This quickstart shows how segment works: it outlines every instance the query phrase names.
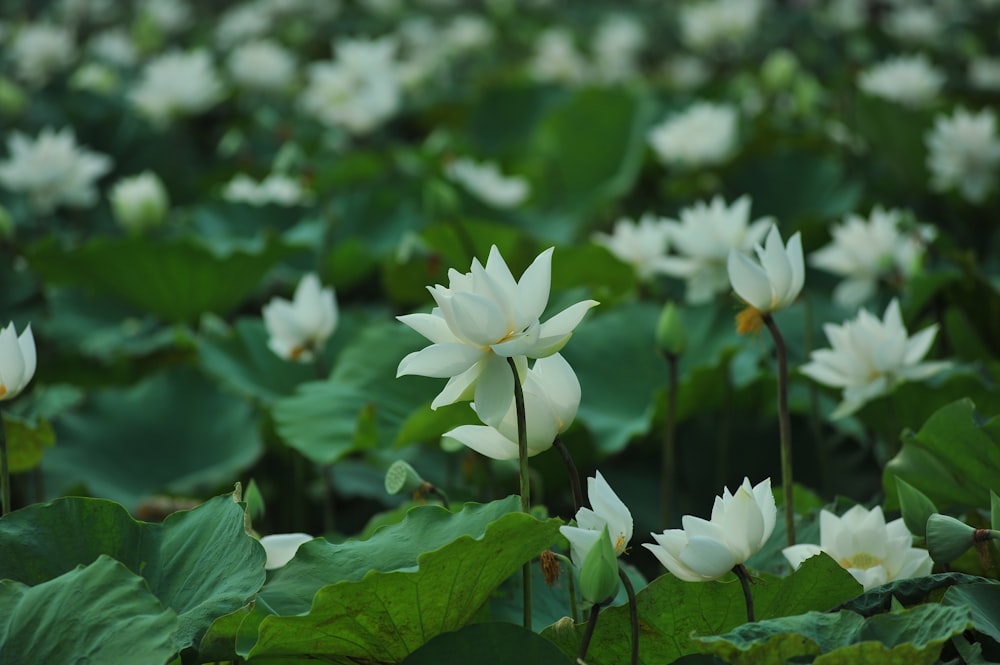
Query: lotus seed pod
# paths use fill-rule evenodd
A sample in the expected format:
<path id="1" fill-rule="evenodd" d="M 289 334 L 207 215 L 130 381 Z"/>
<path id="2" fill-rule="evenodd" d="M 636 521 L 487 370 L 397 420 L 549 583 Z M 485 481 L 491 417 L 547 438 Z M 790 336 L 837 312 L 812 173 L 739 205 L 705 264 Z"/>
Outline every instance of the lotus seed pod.
<path id="1" fill-rule="evenodd" d="M 406 492 L 411 493 L 417 491 L 423 485 L 424 481 L 413 467 L 408 463 L 402 460 L 398 460 L 389 467 L 386 473 L 385 480 L 385 489 L 388 494 L 394 495 Z"/>

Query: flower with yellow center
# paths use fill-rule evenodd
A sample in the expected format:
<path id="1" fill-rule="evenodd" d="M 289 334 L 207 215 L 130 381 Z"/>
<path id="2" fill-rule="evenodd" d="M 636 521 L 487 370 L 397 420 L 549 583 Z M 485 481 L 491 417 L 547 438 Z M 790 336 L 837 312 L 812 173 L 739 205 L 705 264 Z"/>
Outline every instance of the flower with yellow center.
<path id="1" fill-rule="evenodd" d="M 571 558 L 577 567 L 581 568 L 591 549 L 597 542 L 601 535 L 602 530 L 606 527 L 616 556 L 620 556 L 626 551 L 633 534 L 633 519 L 628 508 L 615 493 L 599 471 L 594 477 L 587 479 L 587 492 L 592 508 L 581 508 L 575 515 L 577 526 L 562 526 L 559 531 L 570 542 Z"/>
<path id="2" fill-rule="evenodd" d="M 933 562 L 926 550 L 912 547 L 912 536 L 901 518 L 887 523 L 880 507 L 869 510 L 857 504 L 840 517 L 824 509 L 820 514 L 820 545 L 800 544 L 785 548 L 782 554 L 796 570 L 805 559 L 824 552 L 834 559 L 868 590 L 895 580 L 911 578 L 930 574 Z"/>
<path id="3" fill-rule="evenodd" d="M 759 262 L 754 261 L 744 254 L 735 250 L 731 251 L 728 258 L 728 271 L 731 284 L 739 297 L 747 304 L 747 308 L 737 316 L 737 329 L 741 334 L 759 331 L 764 316 L 787 307 L 796 299 L 804 284 L 804 261 L 800 233 L 795 233 L 785 246 L 776 226 L 771 228 L 763 246 L 758 245 L 754 248 Z"/>

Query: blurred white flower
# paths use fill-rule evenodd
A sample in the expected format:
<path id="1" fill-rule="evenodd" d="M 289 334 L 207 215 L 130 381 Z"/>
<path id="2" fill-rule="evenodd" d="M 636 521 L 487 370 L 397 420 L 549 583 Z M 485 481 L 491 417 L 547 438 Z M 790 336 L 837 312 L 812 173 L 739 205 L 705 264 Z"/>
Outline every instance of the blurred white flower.
<path id="1" fill-rule="evenodd" d="M 401 359 L 396 376 L 417 375 L 449 379 L 448 383 L 432 402 L 432 409 L 474 397 L 477 414 L 486 425 L 498 427 L 513 403 L 513 377 L 506 358 L 524 362 L 524 358 L 541 358 L 559 352 L 587 311 L 598 303 L 592 300 L 579 301 L 541 324 L 540 317 L 547 305 L 551 279 L 551 248 L 540 254 L 516 282 L 498 250 L 493 245 L 485 267 L 475 258 L 468 274 L 449 269 L 449 285 L 427 287 L 438 306 L 429 313 L 415 313 L 396 318 L 431 341 L 431 345 Z"/>
<path id="2" fill-rule="evenodd" d="M 84 23 L 106 23 L 115 19 L 117 4 L 112 0 L 61 0 L 56 3 L 56 14 L 63 20 L 74 26 Z"/>
<path id="3" fill-rule="evenodd" d="M 600 21 L 593 41 L 594 63 L 595 73 L 598 79 L 611 82 L 626 80 L 636 75 L 639 69 L 639 58 L 646 41 L 646 32 L 644 26 L 633 16 L 622 14 L 611 14 Z"/>
<path id="4" fill-rule="evenodd" d="M 132 90 L 129 97 L 139 110 L 154 122 L 163 123 L 175 117 L 201 113 L 216 105 L 224 97 L 224 90 L 209 53 L 202 48 L 187 52 L 171 51 L 147 63 L 138 82 Z"/>
<path id="5" fill-rule="evenodd" d="M 340 318 L 333 288 L 323 288 L 316 273 L 309 273 L 302 278 L 296 288 L 292 302 L 275 296 L 262 310 L 263 320 L 269 336 L 268 347 L 277 355 L 288 360 L 300 362 L 312 361 L 334 331 Z"/>
<path id="6" fill-rule="evenodd" d="M 666 254 L 668 250 L 669 232 L 665 220 L 648 213 L 643 215 L 637 223 L 629 218 L 621 218 L 616 221 L 611 234 L 597 232 L 592 237 L 594 242 L 605 247 L 614 255 L 623 262 L 631 265 L 640 280 L 650 280 L 657 274 L 670 274 L 666 267 Z"/>
<path id="7" fill-rule="evenodd" d="M 940 115 L 935 118 L 934 126 L 924 138 L 928 148 L 927 164 L 931 174 L 931 184 L 933 188 L 942 191 L 957 189 L 963 198 L 972 203 L 979 203 L 985 200 L 996 184 L 997 174 L 1000 163 L 1000 138 L 997 134 L 996 116 L 992 110 L 986 108 L 975 114 L 958 107 L 951 116 Z"/>
<path id="8" fill-rule="evenodd" d="M 70 77 L 68 83 L 69 87 L 75 90 L 85 90 L 100 95 L 111 95 L 120 88 L 120 79 L 118 73 L 109 66 L 99 62 L 91 61 L 83 64 L 74 71 Z"/>
<path id="9" fill-rule="evenodd" d="M 701 58 L 691 55 L 678 54 L 664 62 L 662 69 L 664 75 L 671 86 L 679 91 L 691 91 L 701 86 L 708 81 L 711 76 L 711 69 Z"/>
<path id="10" fill-rule="evenodd" d="M 504 176 L 499 170 L 498 165 L 492 162 L 480 162 L 467 158 L 457 158 L 448 163 L 445 169 L 446 175 L 480 200 L 496 208 L 510 208 L 518 206 L 526 200 L 530 191 L 528 182 L 523 178 L 516 176 Z"/>
<path id="11" fill-rule="evenodd" d="M 44 128 L 33 142 L 28 136 L 16 131 L 10 133 L 7 142 L 9 153 L 8 159 L 0 162 L 0 183 L 9 190 L 26 193 L 34 210 L 39 213 L 48 213 L 60 205 L 79 208 L 89 207 L 97 201 L 96 181 L 113 167 L 111 158 L 78 146 L 72 129 L 67 127 L 57 132 L 49 128 Z"/>
<path id="12" fill-rule="evenodd" d="M 336 60 L 312 63 L 308 70 L 308 83 L 299 100 L 304 111 L 326 125 L 343 128 L 351 134 L 364 135 L 380 127 L 398 111 L 401 101 L 401 92 L 398 77 L 398 64 L 395 60 L 396 42 L 389 37 L 376 40 L 341 40 L 335 47 Z"/>
<path id="13" fill-rule="evenodd" d="M 809 265 L 846 278 L 834 289 L 833 300 L 846 308 L 854 308 L 864 303 L 875 294 L 878 280 L 895 275 L 905 280 L 919 269 L 926 243 L 936 235 L 933 227 L 923 225 L 907 233 L 900 228 L 904 218 L 902 210 L 894 209 L 886 210 L 876 205 L 867 219 L 852 213 L 831 230 L 832 242 L 809 255 Z"/>
<path id="14" fill-rule="evenodd" d="M 616 555 L 620 557 L 627 549 L 633 535 L 633 518 L 628 508 L 616 494 L 598 470 L 593 478 L 587 478 L 587 496 L 592 508 L 581 508 L 575 515 L 577 526 L 560 526 L 560 533 L 569 541 L 572 561 L 578 568 L 582 568 L 584 560 L 600 536 L 602 529 L 607 528 Z"/>
<path id="15" fill-rule="evenodd" d="M 686 300 L 693 304 L 708 303 L 716 294 L 729 291 L 730 285 L 727 263 L 730 251 L 748 252 L 763 239 L 774 221 L 770 216 L 750 221 L 751 198 L 745 194 L 728 206 L 722 196 L 716 196 L 708 203 L 702 201 L 680 211 L 680 221 L 668 220 L 666 224 L 669 238 L 677 255 L 667 257 L 661 264 L 666 274 L 686 280 Z"/>
<path id="16" fill-rule="evenodd" d="M 255 3 L 236 4 L 222 13 L 216 24 L 215 31 L 215 40 L 218 46 L 225 50 L 241 42 L 262 37 L 271 31 L 273 18 L 268 12 L 264 11 Z"/>
<path id="17" fill-rule="evenodd" d="M 829 0 L 820 15 L 821 19 L 830 26 L 844 32 L 853 32 L 863 27 L 867 22 L 868 11 L 867 0 Z"/>
<path id="18" fill-rule="evenodd" d="M 968 78 L 971 85 L 979 90 L 992 91 L 1000 91 L 1000 57 L 979 56 L 970 60 L 968 67 Z"/>
<path id="19" fill-rule="evenodd" d="M 736 148 L 738 116 L 736 109 L 731 105 L 700 102 L 679 113 L 673 115 L 651 129 L 647 139 L 662 164 L 691 168 L 716 165 L 724 162 L 732 156 Z"/>
<path id="20" fill-rule="evenodd" d="M 12 399 L 22 392 L 34 376 L 36 368 L 36 350 L 30 323 L 25 327 L 20 335 L 17 335 L 14 323 L 10 322 L 8 326 L 0 330 L 0 401 Z"/>
<path id="21" fill-rule="evenodd" d="M 931 45 L 939 42 L 948 23 L 945 16 L 940 13 L 932 6 L 911 6 L 907 5 L 893 8 L 882 20 L 882 26 L 886 33 L 904 43 Z"/>
<path id="22" fill-rule="evenodd" d="M 284 567 L 295 555 L 300 545 L 314 539 L 312 535 L 304 533 L 288 533 L 286 534 L 274 534 L 261 537 L 260 544 L 264 547 L 267 557 L 264 570 L 272 570 Z"/>
<path id="23" fill-rule="evenodd" d="M 586 60 L 577 47 L 571 32 L 562 28 L 550 28 L 541 33 L 535 42 L 533 56 L 529 63 L 529 70 L 534 79 L 545 82 L 578 83 L 584 80 L 588 68 Z"/>
<path id="24" fill-rule="evenodd" d="M 796 570 L 805 559 L 824 552 L 833 558 L 863 586 L 865 591 L 892 581 L 911 578 L 930 574 L 934 563 L 926 550 L 912 547 L 913 537 L 901 518 L 886 523 L 881 508 L 877 507 L 869 511 L 858 504 L 839 517 L 825 509 L 820 512 L 820 545 L 800 544 L 784 548 L 783 555 Z"/>
<path id="25" fill-rule="evenodd" d="M 736 565 L 744 563 L 764 545 L 772 533 L 776 518 L 776 506 L 771 490 L 770 478 L 753 487 L 747 478 L 733 495 L 725 487 L 722 496 L 716 496 L 710 521 L 688 515 L 682 517 L 682 529 L 668 529 L 661 534 L 651 533 L 657 544 L 644 544 L 669 571 L 682 580 L 694 582 L 716 580 L 732 570 Z"/>
<path id="26" fill-rule="evenodd" d="M 288 207 L 308 203 L 311 199 L 311 194 L 303 188 L 298 180 L 289 176 L 273 172 L 258 183 L 248 175 L 240 173 L 227 183 L 223 190 L 222 195 L 225 200 L 257 206 L 272 204 Z"/>
<path id="27" fill-rule="evenodd" d="M 141 5 L 143 14 L 164 33 L 171 34 L 180 32 L 190 24 L 193 18 L 190 6 L 183 0 L 145 0 Z"/>
<path id="28" fill-rule="evenodd" d="M 94 57 L 103 62 L 121 68 L 128 68 L 134 66 L 138 60 L 138 51 L 132 38 L 125 30 L 119 27 L 105 30 L 94 35 L 87 43 L 87 49 Z"/>
<path id="29" fill-rule="evenodd" d="M 921 362 L 933 343 L 938 327 L 935 323 L 910 338 L 904 326 L 898 301 L 893 298 L 881 320 L 862 308 L 857 317 L 840 325 L 826 324 L 824 330 L 832 348 L 814 350 L 810 355 L 810 361 L 801 367 L 801 373 L 822 384 L 843 389 L 842 401 L 830 417 L 836 419 L 849 415 L 871 400 L 890 393 L 899 385 L 907 381 L 918 381 L 928 378 L 950 366 L 948 362 Z"/>
<path id="30" fill-rule="evenodd" d="M 295 58 L 288 50 L 271 40 L 263 39 L 244 43 L 234 48 L 227 61 L 228 69 L 236 84 L 245 89 L 262 92 L 279 92 L 289 89 L 295 82 L 297 67 Z"/>
<path id="31" fill-rule="evenodd" d="M 800 235 L 797 231 L 785 246 L 776 225 L 771 227 L 763 246 L 757 244 L 755 251 L 759 263 L 751 259 L 744 253 L 734 249 L 730 253 L 727 263 L 729 277 L 734 290 L 749 307 L 737 316 L 738 332 L 742 333 L 756 331 L 761 324 L 760 316 L 786 308 L 794 302 L 803 287 L 805 278 L 803 254 Z"/>
<path id="32" fill-rule="evenodd" d="M 937 99 L 945 80 L 944 72 L 932 65 L 924 54 L 908 56 L 899 56 L 887 59 L 864 70 L 859 74 L 858 83 L 861 90 L 868 94 L 901 104 L 910 108 L 921 108 L 929 105 Z"/>
<path id="33" fill-rule="evenodd" d="M 110 190 L 109 197 L 116 222 L 124 229 L 131 232 L 141 232 L 146 229 L 159 225 L 164 219 L 169 206 L 167 191 L 161 179 L 154 172 L 146 171 L 137 175 L 120 179 Z"/>
<path id="34" fill-rule="evenodd" d="M 525 409 L 528 456 L 533 456 L 550 448 L 556 436 L 572 424 L 579 406 L 581 395 L 580 384 L 572 368 L 559 353 L 535 360 L 534 366 L 526 371 L 522 386 L 525 404 Z M 446 432 L 441 438 L 453 440 L 487 457 L 498 460 L 519 459 L 517 418 L 513 401 L 497 428 L 483 425 L 463 425 Z"/>
<path id="35" fill-rule="evenodd" d="M 55 74 L 69 67 L 76 58 L 75 38 L 71 30 L 61 26 L 39 23 L 23 25 L 18 31 L 11 45 L 9 58 L 14 62 L 19 77 L 34 86 L 42 86 Z"/>
<path id="36" fill-rule="evenodd" d="M 680 29 L 680 38 L 683 44 L 692 50 L 700 53 L 713 55 L 721 51 L 736 50 L 752 40 L 756 33 L 764 10 L 763 0 L 703 0 L 697 3 L 681 6 L 679 15 Z"/>
<path id="37" fill-rule="evenodd" d="M 449 53 L 460 54 L 480 50 L 487 47 L 493 43 L 496 36 L 494 27 L 483 17 L 473 14 L 460 14 L 453 17 L 441 32 L 445 48 Z"/>

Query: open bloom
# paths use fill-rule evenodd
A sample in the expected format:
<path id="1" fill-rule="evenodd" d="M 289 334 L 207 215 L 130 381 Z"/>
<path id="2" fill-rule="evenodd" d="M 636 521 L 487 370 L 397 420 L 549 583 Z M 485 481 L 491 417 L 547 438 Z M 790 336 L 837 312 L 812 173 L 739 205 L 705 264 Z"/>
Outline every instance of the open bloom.
<path id="1" fill-rule="evenodd" d="M 162 124 L 178 116 L 199 114 L 216 105 L 224 96 L 225 92 L 209 52 L 203 49 L 197 49 L 189 52 L 173 51 L 163 54 L 147 64 L 138 83 L 132 90 L 129 96 L 134 105 L 153 122 Z"/>
<path id="2" fill-rule="evenodd" d="M 567 429 L 573 422 L 580 402 L 581 390 L 579 382 L 570 365 L 559 353 L 536 360 L 532 368 L 527 370 L 523 382 L 528 457 L 533 456 L 551 447 L 556 436 Z M 495 459 L 519 459 L 517 422 L 515 405 L 513 401 L 498 427 L 478 425 L 463 425 L 446 432 L 442 437 L 456 441 L 488 457 Z"/>
<path id="3" fill-rule="evenodd" d="M 923 54 L 913 56 L 900 56 L 883 61 L 861 72 L 858 82 L 859 86 L 865 93 L 904 105 L 911 108 L 918 108 L 926 106 L 935 101 L 945 80 L 944 74 L 930 63 Z"/>
<path id="4" fill-rule="evenodd" d="M 652 535 L 657 544 L 644 544 L 671 573 L 685 581 L 706 581 L 718 579 L 760 550 L 772 533 L 776 518 L 776 506 L 771 490 L 770 478 L 754 486 L 745 478 L 742 485 L 732 495 L 726 487 L 722 495 L 716 497 L 710 521 L 688 515 L 682 518 L 683 529 L 672 529 Z"/>
<path id="5" fill-rule="evenodd" d="M 736 148 L 738 118 L 736 108 L 730 105 L 700 102 L 680 113 L 673 115 L 652 128 L 648 136 L 648 142 L 663 164 L 691 168 L 720 164 L 726 161 Z"/>
<path id="6" fill-rule="evenodd" d="M 261 537 L 260 542 L 264 548 L 267 556 L 264 570 L 272 570 L 284 567 L 295 555 L 300 545 L 315 538 L 311 535 L 304 533 L 289 533 L 285 534 L 274 534 Z"/>
<path id="7" fill-rule="evenodd" d="M 701 53 L 712 53 L 738 48 L 749 41 L 756 33 L 765 7 L 761 0 L 704 0 L 700 2 L 684 5 L 680 10 L 679 18 L 681 33 L 681 40 L 688 48 Z"/>
<path id="8" fill-rule="evenodd" d="M 543 323 L 539 319 L 547 304 L 551 279 L 551 248 L 540 254 L 516 282 L 498 250 L 494 245 L 484 266 L 475 258 L 468 273 L 449 270 L 449 286 L 436 285 L 428 288 L 437 305 L 431 312 L 405 315 L 396 318 L 433 342 L 430 346 L 405 356 L 398 366 L 397 377 L 409 374 L 449 379 L 447 385 L 431 404 L 432 409 L 474 397 L 477 414 L 484 423 L 498 428 L 513 401 L 513 376 L 505 358 L 542 358 L 560 350 L 588 310 L 599 303 L 592 300 L 579 301 Z"/>
<path id="9" fill-rule="evenodd" d="M 504 176 L 493 162 L 479 162 L 466 158 L 460 158 L 449 163 L 445 170 L 448 177 L 479 199 L 495 208 L 511 208 L 523 203 L 529 193 L 529 185 L 525 179 L 515 176 Z"/>
<path id="10" fill-rule="evenodd" d="M 796 570 L 805 559 L 823 552 L 832 557 L 868 590 L 891 581 L 930 574 L 934 562 L 926 550 L 912 547 L 912 536 L 901 518 L 886 523 L 881 508 L 876 507 L 870 511 L 857 504 L 840 517 L 823 509 L 820 514 L 820 545 L 800 544 L 784 548 L 783 555 Z"/>
<path id="11" fill-rule="evenodd" d="M 633 519 L 628 508 L 615 493 L 599 471 L 594 478 L 587 478 L 587 495 L 592 508 L 581 508 L 575 515 L 577 526 L 562 526 L 559 531 L 570 542 L 571 558 L 575 565 L 581 569 L 589 551 L 597 541 L 606 526 L 616 555 L 621 556 L 626 550 L 633 534 Z"/>
<path id="12" fill-rule="evenodd" d="M 745 195 L 728 205 L 720 195 L 707 202 L 699 202 L 680 211 L 679 221 L 668 220 L 665 225 L 677 256 L 666 257 L 661 263 L 664 273 L 686 280 L 686 300 L 692 304 L 706 303 L 717 294 L 728 290 L 730 286 L 726 260 L 732 250 L 747 252 L 764 239 L 765 235 L 774 222 L 773 218 L 765 217 L 750 221 L 751 198 Z"/>
<path id="13" fill-rule="evenodd" d="M 24 24 L 18 32 L 10 45 L 11 59 L 17 66 L 19 76 L 30 84 L 36 86 L 44 85 L 55 73 L 68 67 L 76 57 L 75 39 L 72 31 L 64 27 L 42 23 Z"/>
<path id="14" fill-rule="evenodd" d="M 931 182 L 934 189 L 941 191 L 957 189 L 963 198 L 972 203 L 979 203 L 985 200 L 995 185 L 1000 165 L 1000 138 L 997 134 L 995 113 L 986 109 L 974 114 L 959 107 L 951 116 L 937 116 L 933 129 L 927 134 L 925 141 L 928 148 L 927 164 L 932 177 Z"/>
<path id="15" fill-rule="evenodd" d="M 848 215 L 842 223 L 832 228 L 832 242 L 809 256 L 810 265 L 846 278 L 834 289 L 833 300 L 846 307 L 857 307 L 873 296 L 880 278 L 896 275 L 904 279 L 916 272 L 923 256 L 926 242 L 934 237 L 934 228 L 924 225 L 907 234 L 902 231 L 903 212 L 897 209 L 886 210 L 876 205 L 867 219 L 856 215 Z"/>
<path id="16" fill-rule="evenodd" d="M 292 301 L 275 297 L 262 310 L 264 322 L 270 337 L 268 344 L 270 349 L 283 358 L 294 361 L 307 362 L 313 359 L 316 351 L 321 349 L 336 327 L 339 315 L 333 288 L 322 288 L 318 277 L 312 273 L 304 276 L 298 284 Z"/>
<path id="17" fill-rule="evenodd" d="M 728 271 L 732 287 L 749 308 L 738 316 L 738 328 L 741 333 L 757 328 L 760 316 L 788 307 L 796 299 L 804 284 L 804 262 L 800 233 L 795 233 L 785 246 L 776 226 L 772 226 L 763 246 L 757 245 L 755 249 L 759 264 L 740 252 L 731 250 L 728 260 Z"/>
<path id="18" fill-rule="evenodd" d="M 271 93 L 284 91 L 294 84 L 297 72 L 297 65 L 294 55 L 276 42 L 264 39 L 243 43 L 232 50 L 227 62 L 228 69 L 236 84 L 248 90 Z"/>
<path id="19" fill-rule="evenodd" d="M 668 245 L 668 231 L 664 220 L 647 213 L 642 216 L 637 223 L 627 217 L 616 220 L 612 234 L 595 233 L 593 237 L 594 242 L 605 247 L 621 261 L 632 266 L 640 280 L 650 280 L 658 273 L 666 273 L 665 264 Z"/>
<path id="20" fill-rule="evenodd" d="M 891 392 L 898 385 L 906 381 L 924 380 L 949 366 L 949 362 L 920 362 L 930 349 L 937 332 L 937 324 L 931 325 L 910 338 L 903 323 L 898 300 L 892 299 L 881 321 L 863 308 L 856 318 L 840 325 L 826 324 L 823 329 L 833 348 L 814 350 L 810 356 L 810 362 L 801 368 L 802 373 L 825 385 L 843 388 L 843 400 L 831 416 L 836 419 L 851 414 L 868 401 Z"/>
<path id="21" fill-rule="evenodd" d="M 36 350 L 30 323 L 18 337 L 14 324 L 10 323 L 7 327 L 0 329 L 0 401 L 14 398 L 21 393 L 33 377 L 36 367 Z"/>

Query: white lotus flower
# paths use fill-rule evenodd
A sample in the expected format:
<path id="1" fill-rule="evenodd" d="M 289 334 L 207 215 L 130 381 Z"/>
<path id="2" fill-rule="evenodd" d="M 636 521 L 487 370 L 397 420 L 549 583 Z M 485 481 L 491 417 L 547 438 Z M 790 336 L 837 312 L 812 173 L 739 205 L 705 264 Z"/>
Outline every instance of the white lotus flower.
<path id="1" fill-rule="evenodd" d="M 930 574 L 934 563 L 926 550 L 912 547 L 913 537 L 901 518 L 886 523 L 881 508 L 876 507 L 870 511 L 857 504 L 840 517 L 826 510 L 820 512 L 820 545 L 800 544 L 785 548 L 782 553 L 795 570 L 805 559 L 824 552 L 833 558 L 868 590 L 895 580 L 906 579 Z"/>
<path id="2" fill-rule="evenodd" d="M 928 149 L 927 164 L 932 176 L 931 183 L 935 189 L 943 191 L 957 189 L 963 198 L 972 203 L 979 203 L 985 200 L 996 184 L 1000 162 L 1000 138 L 997 134 L 996 116 L 992 110 L 986 109 L 974 114 L 959 107 L 951 116 L 938 116 L 932 129 L 925 138 Z"/>
<path id="3" fill-rule="evenodd" d="M 764 9 L 762 0 L 703 0 L 699 2 L 682 6 L 679 15 L 681 41 L 688 47 L 697 52 L 706 53 L 715 53 L 728 49 L 738 48 L 750 41 L 756 32 Z"/>
<path id="4" fill-rule="evenodd" d="M 99 61 L 121 68 L 129 68 L 135 65 L 138 60 L 138 50 L 130 34 L 120 27 L 105 29 L 95 35 L 87 42 L 87 48 Z"/>
<path id="5" fill-rule="evenodd" d="M 830 231 L 834 241 L 809 255 L 809 264 L 845 278 L 833 291 L 833 300 L 846 308 L 857 307 L 873 296 L 879 279 L 893 275 L 906 279 L 917 271 L 924 253 L 926 243 L 935 236 L 935 228 L 923 225 L 907 234 L 900 229 L 904 213 L 897 209 L 886 210 L 877 205 L 866 219 L 852 213 Z"/>
<path id="6" fill-rule="evenodd" d="M 525 201 L 529 194 L 529 185 L 525 179 L 517 176 L 504 176 L 494 162 L 480 162 L 467 158 L 460 158 L 451 161 L 446 167 L 445 173 L 453 181 L 459 184 L 477 198 L 496 208 L 511 208 L 519 205 Z"/>
<path id="7" fill-rule="evenodd" d="M 776 518 L 776 506 L 771 490 L 770 478 L 753 487 L 747 478 L 733 495 L 725 487 L 722 496 L 716 496 L 710 521 L 688 515 L 682 517 L 683 529 L 672 529 L 652 535 L 657 544 L 644 544 L 670 572 L 682 580 L 696 582 L 718 579 L 760 550 L 772 533 Z"/>
<path id="8" fill-rule="evenodd" d="M 587 478 L 587 495 L 592 508 L 581 508 L 575 515 L 577 526 L 560 526 L 560 532 L 570 543 L 571 559 L 578 568 L 582 568 L 584 561 L 606 526 L 616 555 L 621 556 L 627 549 L 633 534 L 633 518 L 628 508 L 615 493 L 598 470 L 593 478 Z"/>
<path id="9" fill-rule="evenodd" d="M 449 379 L 448 383 L 431 404 L 432 409 L 467 399 L 473 395 L 479 417 L 487 425 L 498 427 L 507 413 L 513 400 L 513 376 L 506 358 L 542 358 L 560 350 L 588 310 L 599 303 L 592 300 L 579 301 L 541 324 L 539 318 L 547 306 L 551 277 L 551 248 L 540 254 L 516 282 L 496 246 L 492 246 L 485 267 L 475 258 L 468 274 L 449 270 L 449 286 L 436 285 L 428 288 L 437 305 L 431 312 L 405 315 L 396 318 L 433 342 L 430 346 L 405 356 L 398 366 L 397 377 L 410 374 Z"/>
<path id="10" fill-rule="evenodd" d="M 44 85 L 56 73 L 69 67 L 76 58 L 75 39 L 71 30 L 64 27 L 41 23 L 25 24 L 17 33 L 10 46 L 10 60 L 16 64 L 19 77 L 31 84 L 37 86 Z"/>
<path id="11" fill-rule="evenodd" d="M 293 206 L 310 202 L 311 194 L 301 186 L 299 180 L 283 174 L 272 173 L 259 182 L 244 174 L 237 174 L 227 183 L 222 192 L 223 198 L 228 201 L 242 203 L 257 206 L 272 204 L 283 206 Z"/>
<path id="12" fill-rule="evenodd" d="M 741 333 L 753 329 L 757 317 L 785 308 L 794 302 L 804 285 L 804 264 L 800 233 L 794 233 L 785 247 L 776 226 L 772 226 L 764 245 L 756 245 L 755 250 L 759 264 L 740 252 L 732 249 L 728 258 L 728 272 L 732 286 L 737 294 L 750 308 L 739 316 L 744 317 L 738 326 Z"/>
<path id="13" fill-rule="evenodd" d="M 646 42 L 646 32 L 644 24 L 634 17 L 626 14 L 612 14 L 601 20 L 593 39 L 594 63 L 595 74 L 599 80 L 611 82 L 626 80 L 638 74 L 641 51 Z"/>
<path id="14" fill-rule="evenodd" d="M 264 547 L 267 557 L 264 570 L 272 570 L 284 567 L 295 555 L 300 545 L 314 539 L 313 535 L 297 532 L 298 533 L 274 534 L 261 537 L 259 542 Z"/>
<path id="15" fill-rule="evenodd" d="M 717 294 L 729 290 L 730 286 L 727 264 L 730 251 L 748 252 L 763 239 L 774 221 L 770 216 L 750 221 L 751 198 L 744 195 L 728 206 L 720 195 L 707 202 L 699 202 L 679 212 L 679 221 L 667 220 L 666 227 L 676 255 L 667 257 L 661 264 L 665 273 L 686 280 L 686 301 L 695 304 L 708 302 Z"/>
<path id="16" fill-rule="evenodd" d="M 691 168 L 720 164 L 728 160 L 735 150 L 737 141 L 737 110 L 732 105 L 701 102 L 690 107 L 686 110 L 670 117 L 652 128 L 648 136 L 648 142 L 663 164 Z"/>
<path id="17" fill-rule="evenodd" d="M 56 132 L 49 128 L 43 129 L 34 141 L 17 131 L 12 131 L 8 139 L 9 158 L 0 163 L 0 182 L 6 189 L 27 193 L 35 212 L 47 213 L 60 205 L 79 208 L 92 206 L 97 200 L 96 181 L 113 167 L 111 158 L 78 146 L 72 129 L 68 127 Z"/>
<path id="18" fill-rule="evenodd" d="M 948 26 L 948 20 L 943 14 L 931 6 L 897 6 L 890 11 L 882 21 L 882 26 L 886 33 L 903 42 L 914 44 L 934 45 L 940 42 L 943 32 Z"/>
<path id="19" fill-rule="evenodd" d="M 172 51 L 162 55 L 151 61 L 145 66 L 138 84 L 133 88 L 129 96 L 134 105 L 153 122 L 164 123 L 175 117 L 201 113 L 216 105 L 224 97 L 224 90 L 208 51 L 203 49 L 198 49 L 188 52 Z"/>
<path id="20" fill-rule="evenodd" d="M 120 179 L 112 188 L 109 195 L 115 219 L 121 227 L 129 231 L 138 232 L 157 225 L 163 221 L 169 206 L 168 196 L 164 184 L 155 173 L 147 171 L 137 175 Z"/>
<path id="21" fill-rule="evenodd" d="M 228 69 L 237 85 L 248 90 L 267 92 L 280 92 L 286 90 L 294 84 L 297 72 L 295 57 L 286 49 L 272 40 L 262 39 L 242 44 L 233 49 L 227 61 Z"/>
<path id="22" fill-rule="evenodd" d="M 10 322 L 8 326 L 0 330 L 0 401 L 12 399 L 22 392 L 33 377 L 36 369 L 36 350 L 30 324 L 25 327 L 20 335 L 17 335 L 14 323 Z"/>
<path id="23" fill-rule="evenodd" d="M 979 56 L 971 59 L 968 65 L 968 79 L 970 84 L 976 89 L 995 92 L 1000 90 L 1000 57 Z"/>
<path id="24" fill-rule="evenodd" d="M 298 284 L 292 301 L 274 297 L 262 310 L 263 319 L 270 338 L 267 346 L 274 352 L 285 359 L 302 362 L 311 361 L 335 330 L 339 319 L 339 312 L 333 288 L 322 288 L 317 274 L 311 273 L 304 276 Z"/>
<path id="25" fill-rule="evenodd" d="M 559 353 L 536 360 L 533 367 L 526 372 L 522 387 L 524 398 L 528 457 L 533 456 L 550 448 L 558 434 L 566 430 L 572 423 L 576 415 L 581 396 L 580 384 L 570 365 Z M 481 425 L 463 425 L 446 432 L 441 438 L 455 441 L 493 459 L 519 459 L 517 419 L 515 406 L 513 402 L 497 428 Z"/>
<path id="26" fill-rule="evenodd" d="M 579 83 L 585 79 L 587 70 L 587 62 L 575 44 L 572 33 L 563 28 L 549 28 L 541 33 L 534 43 L 534 54 L 528 66 L 533 79 L 546 82 Z"/>
<path id="27" fill-rule="evenodd" d="M 843 388 L 843 400 L 831 416 L 835 419 L 851 414 L 867 402 L 879 396 L 891 393 L 900 383 L 926 379 L 948 367 L 949 362 L 921 362 L 933 343 L 938 327 L 935 323 L 910 338 L 903 323 L 898 300 L 892 299 L 881 321 L 863 308 L 856 318 L 840 325 L 826 324 L 824 330 L 832 348 L 815 350 L 810 354 L 810 361 L 801 368 L 802 373 L 827 386 Z"/>
<path id="28" fill-rule="evenodd" d="M 658 273 L 669 274 L 665 266 L 668 247 L 669 232 L 665 220 L 648 213 L 642 216 L 638 223 L 629 218 L 621 218 L 616 221 L 611 234 L 596 233 L 592 236 L 594 242 L 605 247 L 621 261 L 632 266 L 640 280 L 648 281 Z"/>
<path id="29" fill-rule="evenodd" d="M 919 55 L 894 57 L 872 66 L 861 72 L 858 79 L 859 87 L 868 94 L 895 102 L 911 108 L 925 107 L 936 100 L 945 81 L 945 77 L 941 70 L 933 66 L 925 56 Z"/>

